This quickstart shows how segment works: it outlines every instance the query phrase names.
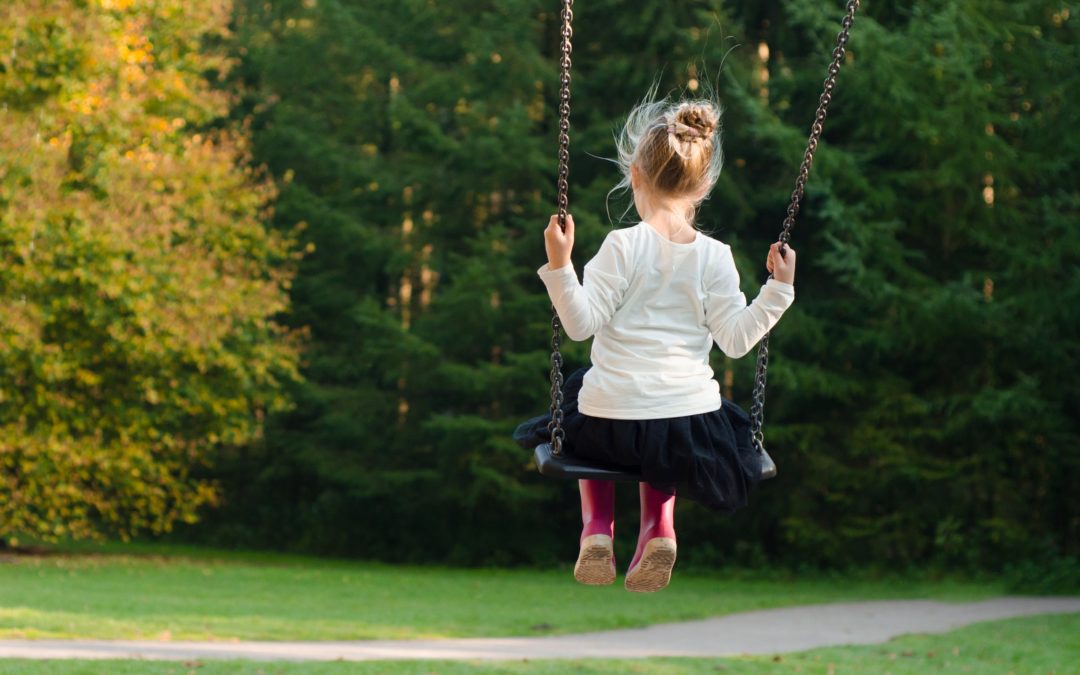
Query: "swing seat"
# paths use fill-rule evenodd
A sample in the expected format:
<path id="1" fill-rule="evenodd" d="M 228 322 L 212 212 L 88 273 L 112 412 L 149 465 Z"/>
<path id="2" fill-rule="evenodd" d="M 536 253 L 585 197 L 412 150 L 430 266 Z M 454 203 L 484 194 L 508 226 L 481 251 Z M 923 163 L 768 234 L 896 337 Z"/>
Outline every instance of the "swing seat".
<path id="1" fill-rule="evenodd" d="M 574 457 L 565 452 L 558 456 L 554 455 L 552 445 L 548 443 L 544 443 L 537 446 L 534 451 L 534 456 L 537 468 L 540 474 L 549 478 L 578 480 L 583 479 L 604 480 L 626 482 L 641 482 L 640 472 L 632 468 L 614 466 L 599 464 Z"/>
<path id="2" fill-rule="evenodd" d="M 544 443 L 537 446 L 533 452 L 537 468 L 540 474 L 548 478 L 581 480 L 581 479 L 604 480 L 624 482 L 642 482 L 640 472 L 632 468 L 610 466 L 575 458 L 564 452 L 561 456 L 555 456 L 551 443 Z M 777 466 L 768 453 L 762 450 L 761 455 L 761 480 L 773 478 L 777 473 Z"/>

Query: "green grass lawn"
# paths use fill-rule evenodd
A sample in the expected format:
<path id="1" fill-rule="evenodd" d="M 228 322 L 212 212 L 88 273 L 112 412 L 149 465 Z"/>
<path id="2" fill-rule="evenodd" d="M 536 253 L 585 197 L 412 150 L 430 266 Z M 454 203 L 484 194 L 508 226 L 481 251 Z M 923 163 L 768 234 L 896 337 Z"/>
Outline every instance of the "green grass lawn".
<path id="1" fill-rule="evenodd" d="M 576 661 L 448 662 L 267 663 L 233 661 L 159 662 L 137 661 L 52 661 L 0 660 L 0 673 L 39 674 L 186 674 L 210 675 L 216 673 L 334 675 L 349 673 L 380 673 L 410 675 L 452 675 L 464 673 L 520 673 L 528 675 L 574 673 L 634 673 L 662 675 L 721 673 L 745 675 L 802 673 L 820 675 L 864 675 L 868 674 L 917 675 L 940 672 L 951 673 L 1038 675 L 1077 673 L 1080 662 L 1080 614 L 1022 618 L 977 624 L 941 635 L 907 635 L 879 645 L 825 648 L 775 656 L 716 659 L 653 659 L 617 661 L 583 660 Z"/>
<path id="2" fill-rule="evenodd" d="M 209 640 L 329 640 L 541 635 L 638 626 L 764 608 L 835 601 L 896 598 L 971 600 L 1001 595 L 1001 586 L 991 583 L 905 579 L 798 578 L 750 574 L 676 575 L 669 589 L 652 595 L 629 594 L 620 587 L 582 587 L 573 581 L 570 569 L 542 571 L 393 566 L 292 556 L 241 554 L 193 549 L 112 545 L 99 550 L 68 549 L 40 556 L 6 556 L 0 564 L 0 638 L 71 638 Z"/>

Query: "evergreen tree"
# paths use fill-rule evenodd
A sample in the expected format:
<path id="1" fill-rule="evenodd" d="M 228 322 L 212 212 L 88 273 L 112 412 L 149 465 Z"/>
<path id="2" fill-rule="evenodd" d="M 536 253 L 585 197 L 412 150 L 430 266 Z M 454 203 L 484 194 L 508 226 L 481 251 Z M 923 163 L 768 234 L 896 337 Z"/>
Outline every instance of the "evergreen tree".
<path id="1" fill-rule="evenodd" d="M 302 221 L 308 253 L 293 289 L 294 321 L 311 332 L 304 372 L 308 381 L 294 391 L 298 407 L 275 420 L 266 442 L 232 464 L 235 507 L 222 513 L 219 536 L 256 542 L 278 541 L 319 550 L 417 558 L 443 553 L 484 532 L 501 537 L 505 507 L 540 522 L 538 504 L 548 487 L 521 484 L 527 459 L 509 440 L 506 413 L 536 402 L 535 377 L 545 365 L 542 295 L 524 282 L 539 244 L 531 240 L 528 257 L 520 255 L 523 231 L 536 222 L 549 169 L 543 129 L 550 129 L 543 98 L 555 74 L 539 51 L 543 31 L 534 2 L 486 3 L 469 9 L 439 4 L 327 0 L 320 2 L 245 3 L 236 18 L 243 65 L 238 72 L 247 97 L 237 114 L 252 115 L 256 158 L 283 180 L 274 221 L 285 230 Z M 372 527 L 373 512 L 390 527 Z M 533 554 L 508 551 L 508 560 Z"/>
<path id="2" fill-rule="evenodd" d="M 1076 555 L 1076 506 L 1068 497 L 1077 490 L 1077 428 L 1068 411 L 1074 392 L 1054 374 L 1073 365 L 1077 313 L 1065 300 L 1076 292 L 1075 258 L 1079 241 L 1064 223 L 1076 223 L 1075 136 L 1063 133 L 1077 122 L 1066 95 L 1077 64 L 1076 22 L 1058 2 L 917 2 L 903 11 L 885 7 L 860 19 L 796 236 L 802 251 L 797 308 L 778 330 L 768 412 L 783 469 L 770 509 L 778 520 L 773 550 L 787 558 L 833 565 L 863 561 L 926 562 L 994 566 L 1010 560 Z M 768 107 L 780 111 L 810 109 L 815 81 L 798 65 L 808 57 L 769 38 L 777 66 L 769 82 Z M 770 27 L 782 35 L 794 29 L 826 40 L 835 29 L 818 2 L 784 3 L 786 22 Z M 753 124 L 756 148 L 783 147 L 781 136 Z M 763 108 L 753 114 L 764 123 L 770 116 Z"/>
<path id="3" fill-rule="evenodd" d="M 689 560 L 845 565 L 857 561 L 993 565 L 1027 556 L 1076 555 L 1077 428 L 1069 413 L 1077 393 L 1062 374 L 1076 369 L 1076 215 L 1076 16 L 1050 0 L 938 0 L 912 3 L 866 3 L 860 13 L 792 243 L 800 252 L 798 299 L 774 335 L 766 432 L 781 477 L 763 485 L 749 510 L 731 519 L 680 506 L 680 532 Z M 534 271 L 543 261 L 541 233 L 553 204 L 558 2 L 454 4 L 334 1 L 249 2 L 237 14 L 238 83 L 246 93 L 236 115 L 252 117 L 256 163 L 266 163 L 282 184 L 274 222 L 285 231 L 302 221 L 309 253 L 292 288 L 295 326 L 309 328 L 310 341 L 295 410 L 275 418 L 265 443 L 251 447 L 223 474 L 234 503 L 216 517 L 219 538 L 382 557 L 470 562 L 546 561 L 572 555 L 576 500 L 574 485 L 542 481 L 508 439 L 515 421 L 545 408 L 549 305 Z M 726 169 L 698 221 L 704 230 L 732 245 L 750 298 L 763 280 L 763 253 L 780 229 L 844 5 L 806 0 L 669 3 L 579 2 L 575 20 L 571 209 L 579 226 L 575 260 L 583 266 L 628 203 L 606 194 L 614 182 L 611 133 L 658 76 L 662 93 L 718 93 L 723 104 Z M 753 357 L 733 362 L 717 353 L 714 364 L 728 396 L 748 406 Z M 568 370 L 587 362 L 588 344 L 568 344 Z"/>

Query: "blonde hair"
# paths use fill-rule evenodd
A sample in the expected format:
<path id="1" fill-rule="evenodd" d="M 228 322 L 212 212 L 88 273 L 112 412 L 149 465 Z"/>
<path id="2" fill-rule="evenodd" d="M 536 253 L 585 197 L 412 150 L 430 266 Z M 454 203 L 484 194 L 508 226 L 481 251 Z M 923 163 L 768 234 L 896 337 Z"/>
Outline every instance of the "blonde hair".
<path id="1" fill-rule="evenodd" d="M 655 82 L 644 98 L 630 112 L 624 125 L 616 136 L 617 163 L 623 178 L 611 191 L 624 190 L 631 187 L 631 165 L 637 165 L 639 179 L 648 194 L 663 198 L 685 199 L 691 202 L 694 211 L 708 197 L 720 174 L 723 163 L 720 133 L 721 106 L 713 100 L 707 98 L 672 100 L 665 98 L 657 100 L 657 86 Z"/>

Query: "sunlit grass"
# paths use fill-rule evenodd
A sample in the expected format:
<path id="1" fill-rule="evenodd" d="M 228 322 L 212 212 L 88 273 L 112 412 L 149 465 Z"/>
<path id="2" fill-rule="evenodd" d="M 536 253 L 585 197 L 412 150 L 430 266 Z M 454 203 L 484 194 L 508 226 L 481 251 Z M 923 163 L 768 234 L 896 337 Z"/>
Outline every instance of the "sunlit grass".
<path id="1" fill-rule="evenodd" d="M 267 554 L 236 554 L 210 550 L 112 545 L 102 550 L 61 551 L 54 554 L 8 557 L 0 566 L 0 638 L 77 638 L 203 640 L 352 640 L 560 634 L 693 619 L 755 609 L 827 602 L 895 598 L 974 600 L 1003 594 L 996 583 L 902 579 L 798 577 L 757 573 L 676 574 L 670 587 L 660 594 L 629 594 L 619 585 L 587 588 L 574 583 L 569 568 L 545 571 L 398 566 Z"/>

